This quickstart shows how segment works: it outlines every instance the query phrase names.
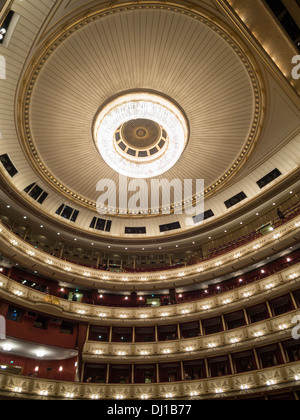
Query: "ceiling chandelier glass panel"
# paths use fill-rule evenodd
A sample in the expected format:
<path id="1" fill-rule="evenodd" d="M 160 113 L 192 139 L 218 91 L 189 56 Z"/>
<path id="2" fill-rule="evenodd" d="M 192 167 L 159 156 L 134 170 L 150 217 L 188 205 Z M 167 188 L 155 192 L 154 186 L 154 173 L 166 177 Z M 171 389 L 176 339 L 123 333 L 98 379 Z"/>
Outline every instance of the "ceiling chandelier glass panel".
<path id="1" fill-rule="evenodd" d="M 94 138 L 97 148 L 107 164 L 121 175 L 133 178 L 149 178 L 161 175 L 171 169 L 179 159 L 187 145 L 189 133 L 187 121 L 182 111 L 170 100 L 160 95 L 146 92 L 124 94 L 106 104 L 99 112 L 96 117 L 94 127 Z"/>

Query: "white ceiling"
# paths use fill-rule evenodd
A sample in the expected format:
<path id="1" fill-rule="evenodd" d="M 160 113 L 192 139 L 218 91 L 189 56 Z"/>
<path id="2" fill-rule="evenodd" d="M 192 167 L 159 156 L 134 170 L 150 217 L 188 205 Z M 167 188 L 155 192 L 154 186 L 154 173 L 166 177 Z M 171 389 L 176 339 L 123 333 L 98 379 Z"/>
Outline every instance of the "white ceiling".
<path id="1" fill-rule="evenodd" d="M 204 179 L 207 186 L 219 179 L 239 155 L 249 135 L 254 112 L 254 95 L 250 78 L 243 64 L 233 49 L 217 34 L 204 24 L 184 15 L 170 11 L 149 9 L 117 13 L 88 24 L 64 41 L 47 60 L 35 84 L 30 112 L 31 134 L 40 157 L 49 171 L 67 188 L 92 201 L 96 201 L 98 196 L 96 189 L 97 182 L 108 177 L 117 182 L 118 174 L 109 167 L 95 148 L 92 137 L 92 122 L 100 106 L 113 96 L 127 90 L 146 89 L 163 93 L 177 102 L 185 111 L 189 121 L 191 134 L 189 143 L 179 162 L 169 171 L 159 178 Z"/>
<path id="2" fill-rule="evenodd" d="M 55 178 L 69 189 L 92 201 L 97 198 L 95 184 L 103 177 L 117 179 L 117 174 L 102 159 L 92 140 L 92 121 L 100 105 L 113 95 L 125 90 L 141 88 L 159 91 L 176 100 L 186 113 L 191 125 L 191 139 L 182 159 L 165 175 L 170 179 L 179 177 L 191 179 L 204 178 L 206 187 L 220 178 L 235 160 L 242 150 L 249 133 L 253 118 L 254 102 L 253 86 L 243 63 L 231 46 L 210 27 L 190 16 L 170 10 L 141 9 L 113 13 L 79 28 L 55 49 L 41 69 L 34 88 L 29 120 L 34 143 L 43 161 Z M 83 10 L 87 3 L 89 7 L 104 4 L 103 0 L 88 2 L 83 0 L 41 1 L 14 2 L 13 7 L 20 19 L 7 48 L 0 46 L 0 54 L 5 54 L 7 66 L 7 79 L 0 84 L 1 101 L 0 106 L 0 154 L 7 152 L 20 172 L 12 179 L 2 172 L 6 183 L 19 191 L 19 199 L 29 202 L 22 189 L 34 181 L 49 192 L 49 197 L 39 211 L 55 217 L 55 210 L 67 199 L 50 187 L 25 155 L 18 138 L 16 125 L 18 104 L 16 94 L 25 71 L 32 66 L 31 59 L 40 47 L 45 46 L 50 33 Z M 266 57 L 253 50 L 250 39 L 240 41 L 245 43 L 248 57 L 253 57 L 262 83 L 266 100 L 261 111 L 265 114 L 259 137 L 252 154 L 237 175 L 205 203 L 205 209 L 212 208 L 216 216 L 227 215 L 223 201 L 244 190 L 250 200 L 262 194 L 255 182 L 277 166 L 285 176 L 290 176 L 299 166 L 299 105 L 275 65 L 272 69 L 264 65 Z M 213 0 L 201 2 L 205 16 L 213 12 L 217 16 L 214 20 L 227 26 L 237 35 L 238 31 Z M 87 229 L 93 215 L 93 211 L 81 210 L 75 228 Z M 113 236 L 122 236 L 125 221 L 119 221 L 114 226 Z M 150 219 L 146 229 L 150 236 L 157 236 L 157 222 L 152 230 Z M 183 216 L 180 221 L 183 228 L 195 227 Z M 172 216 L 165 216 L 165 223 L 173 222 Z M 30 206 L 37 206 L 33 200 L 29 200 Z M 132 221 L 130 226 L 141 223 Z"/>

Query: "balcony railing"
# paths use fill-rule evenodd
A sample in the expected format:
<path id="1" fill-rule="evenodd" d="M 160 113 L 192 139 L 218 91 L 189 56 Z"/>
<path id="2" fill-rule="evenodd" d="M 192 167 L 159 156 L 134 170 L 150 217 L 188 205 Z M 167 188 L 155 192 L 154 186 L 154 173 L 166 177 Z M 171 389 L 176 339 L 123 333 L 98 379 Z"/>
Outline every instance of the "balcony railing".
<path id="1" fill-rule="evenodd" d="M 177 360 L 179 356 L 181 361 L 182 360 L 198 357 L 199 358 L 224 354 L 224 352 L 241 351 L 250 347 L 252 348 L 273 342 L 278 339 L 282 340 L 292 338 L 292 330 L 296 324 L 292 322 L 299 316 L 300 318 L 300 309 L 253 324 L 231 330 L 225 331 L 210 335 L 187 339 L 160 342 L 146 343 L 101 343 L 93 341 L 86 341 L 83 351 L 83 360 L 93 363 L 97 363 L 116 362 L 121 359 L 123 363 L 134 363 L 138 362 L 153 363 L 167 357 L 167 361 Z"/>
<path id="2" fill-rule="evenodd" d="M 293 362 L 285 365 L 239 374 L 217 378 L 178 382 L 174 383 L 142 384 L 123 385 L 119 384 L 104 385 L 74 382 L 75 383 L 40 379 L 15 375 L 0 373 L 0 394 L 8 397 L 38 399 L 75 399 L 88 400 L 93 399 L 116 400 L 167 399 L 210 399 L 248 396 L 254 393 L 297 388 L 300 384 L 300 362 Z"/>
<path id="3" fill-rule="evenodd" d="M 0 241 L 4 254 L 6 249 L 13 249 L 16 255 L 24 259 L 25 255 L 29 261 L 35 263 L 37 268 L 46 269 L 56 272 L 62 281 L 70 279 L 81 282 L 84 278 L 85 285 L 93 284 L 94 286 L 105 287 L 115 284 L 121 285 L 125 288 L 129 285 L 139 284 L 140 289 L 144 286 L 161 283 L 162 287 L 168 287 L 168 283 L 173 283 L 175 279 L 182 284 L 187 283 L 187 279 L 194 279 L 201 276 L 205 273 L 215 272 L 219 269 L 233 265 L 235 261 L 240 261 L 247 256 L 254 255 L 264 248 L 274 244 L 274 242 L 282 240 L 298 231 L 300 224 L 300 217 L 299 215 L 292 220 L 280 226 L 275 230 L 253 241 L 242 246 L 238 249 L 200 263 L 182 268 L 167 271 L 140 273 L 120 273 L 106 272 L 96 269 L 92 269 L 66 262 L 37 249 L 18 237 L 2 224 L 0 228 Z"/>
<path id="4" fill-rule="evenodd" d="M 297 289 L 300 275 L 300 264 L 297 264 L 276 274 L 246 285 L 234 290 L 231 290 L 215 296 L 206 298 L 196 301 L 166 306 L 142 308 L 125 308 L 101 306 L 74 302 L 46 294 L 25 286 L 1 274 L 0 275 L 0 297 L 4 297 L 8 300 L 17 300 L 21 303 L 46 313 L 60 312 L 62 317 L 64 313 L 68 318 L 71 314 L 73 319 L 92 320 L 122 321 L 122 325 L 133 321 L 145 325 L 155 321 L 163 321 L 190 320 L 194 316 L 203 314 L 211 316 L 221 310 L 235 310 L 242 307 L 248 302 L 254 303 L 255 301 L 273 297 L 287 290 Z"/>

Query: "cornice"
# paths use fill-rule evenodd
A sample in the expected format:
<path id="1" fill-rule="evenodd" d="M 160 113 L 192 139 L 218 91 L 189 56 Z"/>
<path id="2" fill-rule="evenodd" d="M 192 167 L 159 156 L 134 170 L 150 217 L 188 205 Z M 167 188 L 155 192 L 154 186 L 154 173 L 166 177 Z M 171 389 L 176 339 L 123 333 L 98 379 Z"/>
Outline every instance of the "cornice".
<path id="1" fill-rule="evenodd" d="M 297 48 L 292 42 L 285 30 L 276 19 L 271 10 L 269 10 L 267 4 L 259 2 L 259 0 L 254 0 L 250 3 L 251 10 L 243 16 L 239 15 L 236 5 L 239 3 L 231 0 L 215 0 L 220 8 L 230 19 L 234 24 L 236 28 L 251 44 L 253 48 L 259 55 L 272 73 L 288 93 L 294 103 L 299 104 L 299 96 L 300 92 L 299 85 L 299 81 L 292 79 L 292 66 L 291 60 L 293 56 L 298 54 Z M 257 1 L 261 4 L 258 5 L 265 11 L 263 18 L 273 22 L 273 26 L 278 32 L 274 31 L 273 35 L 271 39 L 264 26 L 261 27 L 262 33 L 258 33 L 257 29 L 253 32 L 253 24 L 257 22 Z M 280 44 L 279 51 L 277 40 L 278 36 L 284 40 L 284 44 Z M 245 9 L 245 3 L 249 8 L 249 2 L 241 2 L 241 10 Z M 276 60 L 272 53 L 276 50 Z M 287 46 L 284 50 L 283 45 Z M 263 41 L 259 40 L 260 37 Z"/>
<path id="2" fill-rule="evenodd" d="M 272 188 L 268 188 L 257 196 L 247 201 L 247 203 L 236 208 L 211 220 L 204 221 L 201 225 L 185 231 L 181 233 L 165 234 L 162 236 L 149 236 L 139 239 L 105 235 L 99 232 L 95 233 L 88 229 L 84 229 L 75 225 L 73 226 L 58 217 L 51 215 L 31 200 L 26 199 L 8 178 L 0 167 L 0 187 L 3 192 L 26 211 L 41 220 L 50 224 L 57 233 L 58 229 L 94 242 L 100 241 L 104 244 L 114 244 L 117 246 L 128 245 L 128 241 L 130 240 L 131 245 L 145 245 L 150 243 L 155 244 L 163 244 L 171 239 L 175 241 L 187 240 L 203 233 L 209 230 L 211 231 L 218 228 L 222 228 L 226 222 L 226 224 L 231 222 L 254 210 L 260 205 L 267 202 L 282 192 L 286 191 L 298 181 L 300 176 L 300 167 L 296 169 L 276 183 Z"/>

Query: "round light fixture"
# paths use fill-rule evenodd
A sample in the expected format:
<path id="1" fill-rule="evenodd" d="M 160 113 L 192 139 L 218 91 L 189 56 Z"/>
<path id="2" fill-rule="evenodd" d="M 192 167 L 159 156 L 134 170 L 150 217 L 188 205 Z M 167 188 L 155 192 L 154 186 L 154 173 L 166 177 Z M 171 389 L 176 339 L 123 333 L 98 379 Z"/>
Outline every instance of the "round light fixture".
<path id="1" fill-rule="evenodd" d="M 94 125 L 94 140 L 97 148 L 107 164 L 121 175 L 132 178 L 148 178 L 158 176 L 166 172 L 174 166 L 181 156 L 187 144 L 189 135 L 188 122 L 182 110 L 172 101 L 158 94 L 150 92 L 126 93 L 106 103 L 97 114 Z"/>
<path id="2" fill-rule="evenodd" d="M 35 353 L 38 358 L 42 358 L 46 355 L 45 351 L 41 350 L 37 350 L 39 351 L 35 351 L 37 352 Z"/>
<path id="3" fill-rule="evenodd" d="M 13 346 L 11 344 L 7 343 L 3 345 L 2 348 L 3 350 L 8 352 L 12 350 L 13 348 Z"/>

